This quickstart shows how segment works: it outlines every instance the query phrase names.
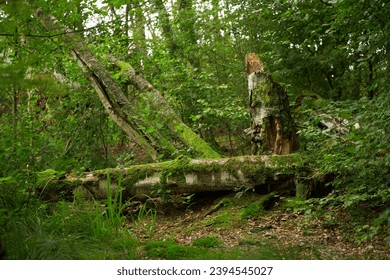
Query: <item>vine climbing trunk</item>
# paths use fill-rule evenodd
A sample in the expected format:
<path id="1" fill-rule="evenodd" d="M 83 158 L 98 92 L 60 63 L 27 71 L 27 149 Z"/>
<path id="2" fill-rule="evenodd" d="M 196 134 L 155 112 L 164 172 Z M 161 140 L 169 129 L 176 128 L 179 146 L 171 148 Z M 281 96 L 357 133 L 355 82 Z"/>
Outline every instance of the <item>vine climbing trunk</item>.
<path id="1" fill-rule="evenodd" d="M 263 64 L 256 54 L 252 53 L 246 56 L 246 70 L 247 74 L 251 123 L 250 127 L 247 131 L 251 138 L 251 144 L 252 154 L 259 154 L 267 151 L 273 154 L 289 154 L 297 150 L 298 146 L 298 137 L 296 131 L 295 125 L 291 116 L 288 98 L 286 89 L 277 83 L 273 81 L 272 76 L 264 70 Z"/>

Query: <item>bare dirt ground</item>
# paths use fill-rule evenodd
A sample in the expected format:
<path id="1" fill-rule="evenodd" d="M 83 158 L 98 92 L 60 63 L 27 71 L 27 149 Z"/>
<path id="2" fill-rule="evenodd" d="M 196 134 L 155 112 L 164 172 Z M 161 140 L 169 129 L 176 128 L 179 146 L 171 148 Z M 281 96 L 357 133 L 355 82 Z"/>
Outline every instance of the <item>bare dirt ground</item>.
<path id="1" fill-rule="evenodd" d="M 239 218 L 240 211 L 245 207 L 245 200 L 240 200 L 240 202 L 214 209 L 220 198 L 200 203 L 194 207 L 187 208 L 176 205 L 166 205 L 157 211 L 157 216 L 145 217 L 132 225 L 132 230 L 141 241 L 173 241 L 178 244 L 191 246 L 194 240 L 204 237 L 214 236 L 221 240 L 224 248 L 230 248 L 242 246 L 259 246 L 265 241 L 270 242 L 280 247 L 297 247 L 303 254 L 302 258 L 309 259 L 390 259 L 390 249 L 385 240 L 378 237 L 372 241 L 356 242 L 348 231 L 348 218 L 342 213 L 330 222 L 320 217 L 299 213 L 276 206 L 265 214 L 259 217 L 248 219 Z"/>

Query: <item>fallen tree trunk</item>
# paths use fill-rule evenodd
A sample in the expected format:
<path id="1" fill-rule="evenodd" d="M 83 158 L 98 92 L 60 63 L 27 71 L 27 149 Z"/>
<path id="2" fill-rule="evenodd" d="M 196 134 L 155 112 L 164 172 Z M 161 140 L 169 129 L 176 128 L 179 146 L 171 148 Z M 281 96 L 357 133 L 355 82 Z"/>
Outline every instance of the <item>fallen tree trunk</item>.
<path id="1" fill-rule="evenodd" d="M 111 189 L 116 190 L 120 187 L 124 197 L 145 196 L 157 196 L 219 191 L 239 191 L 253 189 L 261 193 L 267 193 L 274 191 L 291 195 L 295 193 L 295 174 L 300 173 L 304 170 L 297 159 L 297 155 L 289 155 L 287 156 L 247 156 L 224 159 L 192 159 L 185 157 L 166 162 L 132 166 L 128 168 L 114 168 L 85 173 L 79 177 L 68 176 L 64 178 L 56 178 L 50 172 L 47 180 L 43 179 L 42 183 L 50 181 L 51 188 L 45 183 L 45 197 L 51 193 L 57 194 L 60 192 L 67 193 L 73 196 L 73 192 L 80 192 L 86 197 L 92 197 L 96 199 L 106 198 L 108 182 Z"/>

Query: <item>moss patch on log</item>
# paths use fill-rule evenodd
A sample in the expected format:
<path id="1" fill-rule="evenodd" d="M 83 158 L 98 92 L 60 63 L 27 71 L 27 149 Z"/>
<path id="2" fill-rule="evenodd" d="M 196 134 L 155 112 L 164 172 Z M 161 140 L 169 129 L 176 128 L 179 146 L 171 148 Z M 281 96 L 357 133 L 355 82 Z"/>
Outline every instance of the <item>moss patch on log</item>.
<path id="1" fill-rule="evenodd" d="M 222 159 L 192 159 L 188 157 L 182 156 L 170 161 L 131 166 L 127 168 L 111 168 L 85 173 L 80 177 L 63 176 L 56 184 L 67 189 L 83 188 L 93 195 L 103 193 L 107 182 L 107 174 L 110 174 L 111 186 L 118 186 L 119 180 L 124 197 L 128 198 L 141 195 L 151 196 L 158 196 L 168 194 L 178 194 L 217 191 L 231 191 L 239 189 L 254 189 L 260 193 L 268 193 L 274 190 L 282 192 L 295 193 L 294 176 L 304 171 L 303 161 L 296 155 L 275 156 L 263 155 L 261 156 L 245 156 Z M 53 171 L 45 171 L 42 176 L 42 182 L 53 177 L 57 173 Z"/>
<path id="2" fill-rule="evenodd" d="M 181 139 L 198 154 L 199 154 L 201 158 L 205 158 L 216 159 L 220 158 L 220 155 L 216 152 L 202 139 L 187 126 L 182 123 L 176 123 L 174 127 L 175 132 L 179 137 Z"/>

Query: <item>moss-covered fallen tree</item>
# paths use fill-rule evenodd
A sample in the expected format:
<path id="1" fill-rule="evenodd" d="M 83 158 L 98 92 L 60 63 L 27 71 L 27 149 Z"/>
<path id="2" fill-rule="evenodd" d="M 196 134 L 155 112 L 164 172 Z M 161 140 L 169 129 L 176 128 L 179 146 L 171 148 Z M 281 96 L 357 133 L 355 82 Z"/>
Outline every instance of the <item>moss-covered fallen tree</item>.
<path id="1" fill-rule="evenodd" d="M 80 176 L 65 175 L 58 173 L 45 171 L 40 174 L 41 193 L 46 197 L 56 197 L 60 193 L 64 196 L 73 196 L 75 192 L 80 193 L 84 196 L 99 199 L 106 198 L 108 182 L 112 193 L 120 187 L 124 198 L 139 196 L 162 196 L 168 194 L 172 195 L 205 192 L 243 190 L 254 189 L 260 193 L 267 193 L 275 191 L 293 196 L 296 192 L 297 179 L 310 173 L 304 165 L 299 155 L 292 154 L 283 156 L 271 156 L 267 155 L 257 156 L 248 156 L 220 159 L 193 159 L 186 157 L 180 157 L 172 161 L 132 166 L 127 168 L 112 168 L 85 173 Z M 310 188 L 313 184 L 306 178 L 304 183 L 309 187 L 300 192 L 307 196 L 312 194 Z M 302 187 L 302 181 L 299 185 L 301 191 Z"/>

